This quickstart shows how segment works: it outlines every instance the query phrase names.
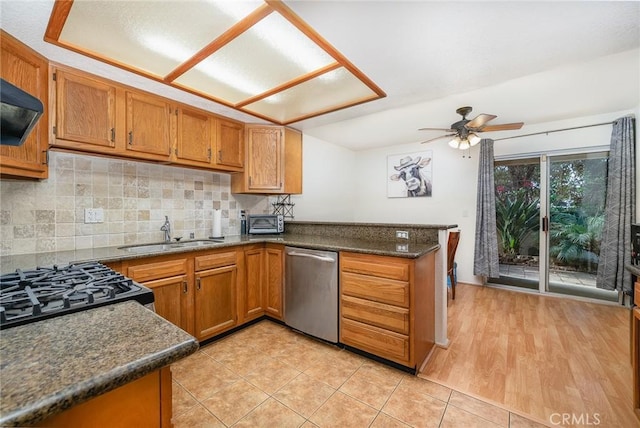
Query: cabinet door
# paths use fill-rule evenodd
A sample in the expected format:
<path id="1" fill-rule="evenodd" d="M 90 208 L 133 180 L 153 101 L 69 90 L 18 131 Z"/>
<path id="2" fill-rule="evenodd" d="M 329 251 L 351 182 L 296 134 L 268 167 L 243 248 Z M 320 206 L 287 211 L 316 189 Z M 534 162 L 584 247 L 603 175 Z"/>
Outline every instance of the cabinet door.
<path id="1" fill-rule="evenodd" d="M 0 174 L 8 176 L 43 179 L 48 177 L 48 169 L 46 163 L 46 151 L 48 147 L 48 64 L 47 60 L 5 32 L 0 30 L 0 77 L 37 98 L 43 103 L 44 112 L 22 146 L 0 146 Z"/>
<path id="2" fill-rule="evenodd" d="M 241 169 L 244 165 L 244 126 L 240 123 L 218 119 L 217 122 L 217 142 L 216 165 L 232 167 L 235 171 Z"/>
<path id="3" fill-rule="evenodd" d="M 246 166 L 248 177 L 248 189 L 251 191 L 280 191 L 283 187 L 282 164 L 283 155 L 282 150 L 282 127 L 247 127 L 248 166 Z"/>
<path id="4" fill-rule="evenodd" d="M 56 141 L 56 145 L 82 149 L 86 145 L 109 148 L 115 148 L 115 106 L 116 88 L 101 81 L 88 78 L 61 70 L 55 70 L 56 98 L 56 110 L 55 131 L 56 139 L 67 140 L 80 143 L 80 145 L 67 144 Z"/>
<path id="5" fill-rule="evenodd" d="M 153 291 L 155 300 L 154 303 L 156 313 L 170 322 L 186 331 L 190 331 L 187 322 L 188 318 L 185 312 L 184 301 L 189 294 L 190 288 L 187 275 L 183 275 L 142 283 Z"/>
<path id="6" fill-rule="evenodd" d="M 200 341 L 213 336 L 236 325 L 237 319 L 237 304 L 236 300 L 237 278 L 237 265 L 232 265 L 196 273 L 195 321 L 196 337 Z"/>
<path id="7" fill-rule="evenodd" d="M 161 98 L 140 93 L 127 91 L 126 96 L 127 150 L 146 155 L 156 155 L 149 158 L 169 158 L 171 146 L 170 135 L 170 105 Z"/>
<path id="8" fill-rule="evenodd" d="M 302 163 L 303 165 L 302 152 L 303 147 L 302 138 L 302 134 L 298 131 L 288 128 L 284 128 L 284 161 L 283 165 L 284 183 L 283 193 L 288 194 L 302 194 Z"/>
<path id="9" fill-rule="evenodd" d="M 263 314 L 263 293 L 264 249 L 253 249 L 244 251 L 245 259 L 245 279 L 243 301 L 243 314 L 245 319 L 255 318 Z"/>
<path id="10" fill-rule="evenodd" d="M 201 164 L 204 166 L 210 166 L 212 158 L 212 151 L 215 146 L 214 143 L 215 119 L 211 116 L 199 111 L 180 108 L 178 112 L 176 155 L 177 161 L 184 161 L 189 164 Z"/>
<path id="11" fill-rule="evenodd" d="M 267 246 L 265 253 L 266 260 L 265 279 L 265 302 L 264 306 L 267 313 L 275 318 L 282 319 L 283 315 L 282 306 L 282 292 L 284 280 L 283 267 L 283 249 Z"/>

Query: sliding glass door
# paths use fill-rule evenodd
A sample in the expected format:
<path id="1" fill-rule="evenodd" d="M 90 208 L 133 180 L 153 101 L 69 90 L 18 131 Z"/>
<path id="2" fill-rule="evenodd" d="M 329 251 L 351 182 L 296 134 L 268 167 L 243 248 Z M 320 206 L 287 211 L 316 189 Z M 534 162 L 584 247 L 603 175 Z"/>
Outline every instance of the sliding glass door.
<path id="1" fill-rule="evenodd" d="M 496 217 L 500 263 L 500 277 L 489 279 L 494 283 L 548 292 L 617 301 L 617 293 L 595 288 L 604 213 L 608 152 L 597 152 L 555 156 L 543 155 L 528 158 L 495 161 L 495 172 Z"/>
<path id="2" fill-rule="evenodd" d="M 539 157 L 496 162 L 495 171 L 496 220 L 500 267 L 500 277 L 491 281 L 497 283 L 532 289 L 539 289 L 540 279 L 540 241 L 539 236 L 540 214 L 541 169 Z"/>
<path id="3" fill-rule="evenodd" d="M 601 236 L 604 222 L 608 152 L 599 152 L 573 155 L 555 156 L 548 157 L 549 184 L 548 195 L 549 206 L 548 261 L 549 269 L 547 290 L 556 293 L 611 300 L 617 300 L 617 293 L 596 289 L 596 279 L 600 249 Z"/>

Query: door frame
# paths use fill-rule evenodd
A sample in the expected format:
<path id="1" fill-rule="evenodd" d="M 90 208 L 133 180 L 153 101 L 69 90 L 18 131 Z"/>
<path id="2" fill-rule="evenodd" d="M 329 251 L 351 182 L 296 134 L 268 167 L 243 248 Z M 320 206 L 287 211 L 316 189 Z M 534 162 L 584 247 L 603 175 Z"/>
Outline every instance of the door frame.
<path id="1" fill-rule="evenodd" d="M 540 203 L 539 220 L 539 265 L 538 270 L 539 277 L 538 292 L 542 294 L 564 296 L 566 295 L 555 293 L 549 291 L 549 247 L 550 239 L 548 230 L 543 230 L 543 225 L 546 220 L 548 229 L 550 222 L 549 202 L 550 198 L 549 178 L 550 174 L 550 158 L 575 155 L 610 151 L 610 145 L 601 145 L 588 147 L 568 149 L 553 150 L 506 155 L 494 156 L 494 162 L 505 161 L 516 161 L 520 159 L 533 159 L 538 158 L 540 167 L 540 194 L 539 199 Z M 525 291 L 528 289 L 510 285 L 497 283 L 497 285 L 520 290 Z M 599 302 L 605 302 L 604 300 L 587 298 Z M 583 297 L 571 295 L 577 299 Z"/>

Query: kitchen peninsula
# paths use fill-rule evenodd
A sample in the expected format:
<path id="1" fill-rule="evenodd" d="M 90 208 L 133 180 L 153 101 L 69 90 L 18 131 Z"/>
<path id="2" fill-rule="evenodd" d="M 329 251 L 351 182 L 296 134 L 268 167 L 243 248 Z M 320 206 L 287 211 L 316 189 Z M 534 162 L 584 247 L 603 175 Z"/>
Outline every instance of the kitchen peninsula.
<path id="1" fill-rule="evenodd" d="M 89 426 L 84 423 L 111 427 L 116 422 L 122 426 L 163 426 L 171 419 L 171 377 L 168 366 L 196 351 L 199 347 L 195 339 L 135 302 L 128 301 L 3 330 L 0 343 L 2 391 L 0 403 L 0 426 L 68 426 L 70 420 L 76 426 Z"/>

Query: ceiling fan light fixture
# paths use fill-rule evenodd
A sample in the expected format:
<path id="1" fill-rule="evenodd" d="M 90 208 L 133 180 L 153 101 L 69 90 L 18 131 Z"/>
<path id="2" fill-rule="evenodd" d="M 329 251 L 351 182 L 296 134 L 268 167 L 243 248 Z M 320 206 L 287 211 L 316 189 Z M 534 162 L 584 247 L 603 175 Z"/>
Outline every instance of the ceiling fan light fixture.
<path id="1" fill-rule="evenodd" d="M 472 145 L 472 147 L 478 144 L 481 140 L 481 138 L 474 133 L 470 133 L 468 137 L 468 140 L 471 147 Z"/>
<path id="2" fill-rule="evenodd" d="M 458 148 L 461 142 L 461 141 L 460 137 L 456 136 L 451 140 L 449 141 L 448 145 L 453 148 L 456 149 Z"/>
<path id="3" fill-rule="evenodd" d="M 466 139 L 464 140 L 462 140 L 458 148 L 461 150 L 466 150 L 470 148 L 470 144 L 468 140 Z"/>

